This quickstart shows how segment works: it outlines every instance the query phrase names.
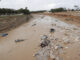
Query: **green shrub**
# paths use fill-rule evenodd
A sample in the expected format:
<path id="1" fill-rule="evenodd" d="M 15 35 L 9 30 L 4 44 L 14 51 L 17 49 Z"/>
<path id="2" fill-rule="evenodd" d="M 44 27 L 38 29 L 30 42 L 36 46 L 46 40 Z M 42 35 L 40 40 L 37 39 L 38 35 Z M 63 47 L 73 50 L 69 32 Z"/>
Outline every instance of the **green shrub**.
<path id="1" fill-rule="evenodd" d="M 51 12 L 62 12 L 67 10 L 64 8 L 54 8 L 56 9 L 51 9 Z"/>

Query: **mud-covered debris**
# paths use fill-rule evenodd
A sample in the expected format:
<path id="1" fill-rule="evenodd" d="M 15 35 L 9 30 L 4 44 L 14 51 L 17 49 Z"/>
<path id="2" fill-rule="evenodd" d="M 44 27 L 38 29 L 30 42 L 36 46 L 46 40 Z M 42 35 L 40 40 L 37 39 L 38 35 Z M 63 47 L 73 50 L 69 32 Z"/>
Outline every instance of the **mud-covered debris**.
<path id="1" fill-rule="evenodd" d="M 14 41 L 17 42 L 15 43 L 20 42 L 24 41 L 24 39 L 18 39 Z"/>
<path id="2" fill-rule="evenodd" d="M 58 57 L 57 56 L 55 60 L 64 60 L 62 58 Z"/>
<path id="3" fill-rule="evenodd" d="M 56 60 L 56 56 L 54 55 L 50 55 L 50 58 L 54 60 Z"/>
<path id="4" fill-rule="evenodd" d="M 78 28 L 73 28 L 73 30 L 78 30 Z"/>
<path id="5" fill-rule="evenodd" d="M 32 56 L 36 57 L 36 60 L 48 60 L 49 53 L 49 49 L 50 48 L 46 47 L 41 49 L 40 50 Z"/>
<path id="6" fill-rule="evenodd" d="M 66 49 L 70 47 L 65 47 Z"/>
<path id="7" fill-rule="evenodd" d="M 34 26 L 36 26 L 36 24 L 31 25 Z"/>
<path id="8" fill-rule="evenodd" d="M 53 53 L 53 51 L 50 51 L 50 58 L 54 60 L 55 60 L 56 57 Z"/>
<path id="9" fill-rule="evenodd" d="M 51 42 L 53 40 L 54 41 L 58 41 L 58 38 L 50 38 Z"/>
<path id="10" fill-rule="evenodd" d="M 7 33 L 1 33 L 0 36 L 3 37 L 7 36 L 9 34 Z"/>
<path id="11" fill-rule="evenodd" d="M 57 50 L 64 48 L 60 45 L 56 45 L 55 48 Z"/>
<path id="12" fill-rule="evenodd" d="M 42 37 L 41 35 L 41 40 L 45 40 L 49 37 L 47 35 L 43 35 Z"/>
<path id="13" fill-rule="evenodd" d="M 37 53 L 32 56 L 37 56 L 41 54 Z"/>
<path id="14" fill-rule="evenodd" d="M 56 24 L 51 24 L 52 26 L 56 26 Z"/>
<path id="15" fill-rule="evenodd" d="M 50 24 L 53 26 L 54 26 L 54 24 Z"/>
<path id="16" fill-rule="evenodd" d="M 65 44 L 71 43 L 70 42 L 67 38 L 63 38 L 64 45 Z"/>
<path id="17" fill-rule="evenodd" d="M 42 40 L 42 43 L 41 41 L 40 45 L 42 48 L 48 46 L 50 42 L 49 40 Z"/>
<path id="18" fill-rule="evenodd" d="M 60 58 L 59 55 L 55 55 L 54 53 L 50 51 L 50 58 L 53 60 L 62 60 L 61 56 Z"/>
<path id="19" fill-rule="evenodd" d="M 54 32 L 56 30 L 52 28 L 50 29 L 50 33 Z"/>
<path id="20" fill-rule="evenodd" d="M 43 48 L 44 47 L 48 46 L 50 42 L 48 39 L 47 35 L 43 35 L 41 38 L 40 46 Z"/>
<path id="21" fill-rule="evenodd" d="M 54 38 L 55 41 L 59 40 L 57 39 L 59 38 Z"/>
<path id="22" fill-rule="evenodd" d="M 67 44 L 71 42 L 68 40 L 63 40 L 65 41 L 63 42 Z"/>

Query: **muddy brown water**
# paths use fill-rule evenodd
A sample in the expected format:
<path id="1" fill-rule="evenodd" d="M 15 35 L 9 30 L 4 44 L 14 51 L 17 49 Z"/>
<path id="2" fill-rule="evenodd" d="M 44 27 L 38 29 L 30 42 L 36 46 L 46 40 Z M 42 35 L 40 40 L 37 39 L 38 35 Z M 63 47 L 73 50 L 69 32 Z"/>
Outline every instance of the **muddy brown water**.
<path id="1" fill-rule="evenodd" d="M 53 28 L 57 31 L 53 34 L 55 34 L 55 38 L 56 37 L 61 40 L 61 39 L 65 37 L 64 35 L 65 31 L 67 34 L 67 31 L 65 30 L 69 30 L 69 33 L 75 32 L 74 33 L 73 35 L 77 35 L 75 36 L 79 35 L 80 37 L 80 29 L 77 27 L 73 25 L 71 27 L 67 26 L 69 25 L 65 23 L 57 20 L 54 18 L 48 16 L 40 15 L 34 15 L 34 17 L 30 22 L 26 23 L 19 27 L 15 29 L 8 32 L 8 36 L 4 37 L 0 37 L 0 60 L 35 60 L 35 57 L 32 56 L 40 49 L 39 45 L 40 41 L 40 36 L 44 35 L 48 35 L 49 37 L 50 33 L 49 32 L 50 28 Z M 70 49 L 65 49 L 63 50 L 67 52 L 65 54 L 61 54 L 61 56 L 64 58 L 62 59 L 68 60 L 72 60 L 70 59 L 74 60 L 77 59 L 75 60 L 80 60 L 80 42 L 77 42 L 76 40 L 75 44 L 73 40 L 73 43 L 68 45 L 64 45 L 64 47 L 68 47 Z M 16 43 L 16 42 L 14 41 L 18 39 L 24 39 L 24 41 Z M 77 28 L 77 31 L 71 31 L 71 29 L 74 29 L 72 28 Z M 74 39 L 74 36 L 72 40 L 70 37 L 71 41 Z M 69 29 L 66 29 L 67 27 Z"/>

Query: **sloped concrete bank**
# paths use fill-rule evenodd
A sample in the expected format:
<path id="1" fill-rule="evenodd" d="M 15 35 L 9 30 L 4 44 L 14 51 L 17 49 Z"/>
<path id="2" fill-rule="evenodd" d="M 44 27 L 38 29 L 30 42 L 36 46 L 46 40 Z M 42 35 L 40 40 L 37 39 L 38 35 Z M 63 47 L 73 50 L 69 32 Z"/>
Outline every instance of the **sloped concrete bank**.
<path id="1" fill-rule="evenodd" d="M 6 16 L 0 17 L 0 33 L 9 31 L 10 30 L 19 26 L 26 22 L 27 22 L 31 19 L 31 15 L 20 15 L 18 16 Z"/>

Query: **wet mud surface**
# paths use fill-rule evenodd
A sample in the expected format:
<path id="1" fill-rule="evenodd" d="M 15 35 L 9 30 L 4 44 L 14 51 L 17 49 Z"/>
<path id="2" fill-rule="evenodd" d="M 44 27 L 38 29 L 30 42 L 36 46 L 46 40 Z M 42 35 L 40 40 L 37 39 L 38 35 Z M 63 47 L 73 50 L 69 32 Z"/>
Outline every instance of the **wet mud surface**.
<path id="1" fill-rule="evenodd" d="M 57 40 L 57 42 L 53 42 L 53 43 L 60 44 L 63 48 L 63 50 L 61 51 L 65 52 L 60 54 L 60 55 L 63 60 L 80 60 L 80 27 L 78 27 L 74 25 L 65 23 L 57 19 L 53 18 L 49 16 L 41 15 L 34 15 L 33 19 L 30 22 L 26 23 L 19 27 L 15 29 L 8 32 L 7 31 L 8 35 L 5 37 L 0 37 L 0 60 L 35 60 L 35 57 L 33 55 L 40 49 L 39 45 L 41 40 L 40 37 L 43 35 L 47 35 L 50 39 L 52 39 L 56 38 Z M 55 31 L 52 37 L 50 38 L 50 29 L 53 28 L 55 29 Z M 24 41 L 17 42 L 16 44 L 15 40 L 22 40 Z M 68 42 L 70 43 L 67 43 Z"/>

